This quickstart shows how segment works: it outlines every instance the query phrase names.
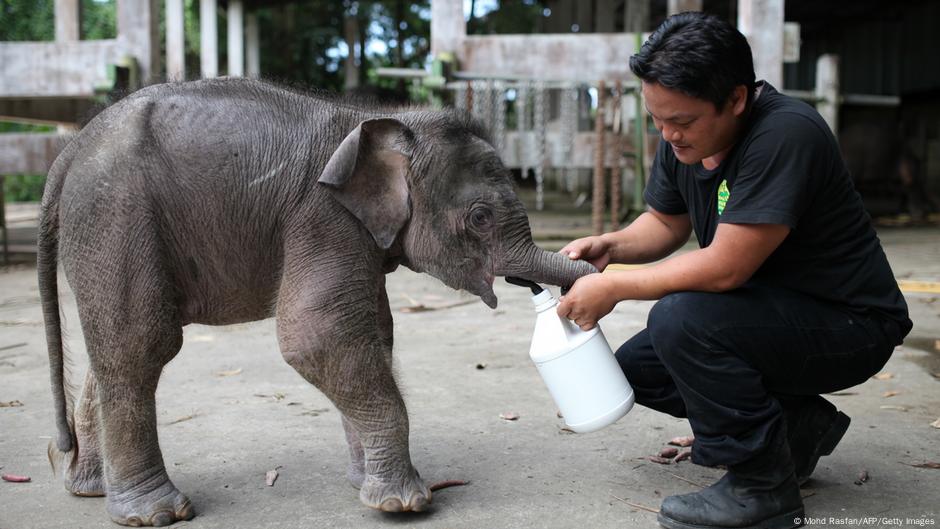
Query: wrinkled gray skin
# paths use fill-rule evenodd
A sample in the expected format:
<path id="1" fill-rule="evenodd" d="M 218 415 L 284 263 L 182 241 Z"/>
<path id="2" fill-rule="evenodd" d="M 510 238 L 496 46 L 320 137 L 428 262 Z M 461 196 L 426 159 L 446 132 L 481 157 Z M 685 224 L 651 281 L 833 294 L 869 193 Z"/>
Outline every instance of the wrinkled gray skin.
<path id="1" fill-rule="evenodd" d="M 477 295 L 494 308 L 493 277 L 508 274 L 564 286 L 595 269 L 533 246 L 526 214 L 497 155 L 472 124 L 444 111 L 371 112 L 256 82 L 232 79 L 154 86 L 136 92 L 98 115 L 66 148 L 52 167 L 43 199 L 38 263 L 59 435 L 50 453 L 66 452 L 65 485 L 74 495 L 104 496 L 111 519 L 126 525 L 165 525 L 194 516 L 190 502 L 170 481 L 158 446 L 154 394 L 163 367 L 181 349 L 182 327 L 190 323 L 224 325 L 276 316 L 280 348 L 287 363 L 330 398 L 342 414 L 351 456 L 348 475 L 366 505 L 386 511 L 423 511 L 432 495 L 410 462 L 407 412 L 392 373 L 392 319 L 383 278 L 400 264 Z M 91 366 L 74 416 L 65 389 L 56 272 L 59 261 L 75 294 Z"/>

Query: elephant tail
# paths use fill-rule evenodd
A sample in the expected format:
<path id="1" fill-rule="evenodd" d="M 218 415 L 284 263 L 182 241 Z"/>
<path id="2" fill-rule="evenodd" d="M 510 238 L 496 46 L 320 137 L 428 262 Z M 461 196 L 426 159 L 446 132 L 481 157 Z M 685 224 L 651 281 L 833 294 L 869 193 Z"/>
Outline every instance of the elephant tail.
<path id="1" fill-rule="evenodd" d="M 58 265 L 59 217 L 59 204 L 64 180 L 70 164 L 71 152 L 74 145 L 70 144 L 56 160 L 48 174 L 42 201 L 38 236 L 37 265 L 39 288 L 48 351 L 57 435 L 54 447 L 64 453 L 71 452 L 75 444 L 74 430 L 72 424 L 73 392 L 68 383 L 59 298 L 57 270 Z M 50 442 L 50 455 L 53 450 Z"/>

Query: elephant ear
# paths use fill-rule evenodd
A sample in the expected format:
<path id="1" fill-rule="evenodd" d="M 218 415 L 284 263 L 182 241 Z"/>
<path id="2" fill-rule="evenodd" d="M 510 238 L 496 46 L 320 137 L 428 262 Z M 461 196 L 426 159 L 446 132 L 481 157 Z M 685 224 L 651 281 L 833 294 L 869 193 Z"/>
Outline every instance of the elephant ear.
<path id="1" fill-rule="evenodd" d="M 317 182 L 328 186 L 333 196 L 365 226 L 381 249 L 388 249 L 410 217 L 409 195 L 406 175 L 410 165 L 409 148 L 414 135 L 409 128 L 396 119 L 380 118 L 363 121 L 345 138 L 330 158 Z"/>

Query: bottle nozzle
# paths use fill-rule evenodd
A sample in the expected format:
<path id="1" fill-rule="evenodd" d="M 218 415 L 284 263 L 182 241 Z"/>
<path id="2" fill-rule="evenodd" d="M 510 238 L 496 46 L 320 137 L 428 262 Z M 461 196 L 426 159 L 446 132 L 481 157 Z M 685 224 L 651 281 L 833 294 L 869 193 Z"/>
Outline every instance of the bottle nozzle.
<path id="1" fill-rule="evenodd" d="M 542 292 L 544 289 L 534 282 L 526 279 L 515 277 L 505 277 L 505 280 L 509 283 L 514 285 L 519 286 L 525 287 L 530 289 L 533 295 L 536 295 Z"/>

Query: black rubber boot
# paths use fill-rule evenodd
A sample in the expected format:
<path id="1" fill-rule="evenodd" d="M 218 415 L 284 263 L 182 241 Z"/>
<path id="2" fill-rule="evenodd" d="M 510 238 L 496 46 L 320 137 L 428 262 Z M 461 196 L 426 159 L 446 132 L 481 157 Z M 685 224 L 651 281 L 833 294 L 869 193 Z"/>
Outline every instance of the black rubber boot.
<path id="1" fill-rule="evenodd" d="M 731 467 L 726 475 L 716 483 L 698 492 L 667 497 L 662 503 L 658 519 L 661 526 L 670 529 L 710 529 L 725 528 L 748 529 L 791 529 L 803 525 L 804 509 L 785 435 L 785 426 L 781 425 L 768 448 L 758 456 L 742 464 Z"/>
<path id="2" fill-rule="evenodd" d="M 801 486 L 808 481 L 814 470 L 820 457 L 831 454 L 847 430 L 850 423 L 850 418 L 836 409 L 834 405 L 817 395 L 810 397 L 777 397 L 784 409 L 787 422 L 788 440 L 798 482 Z"/>

